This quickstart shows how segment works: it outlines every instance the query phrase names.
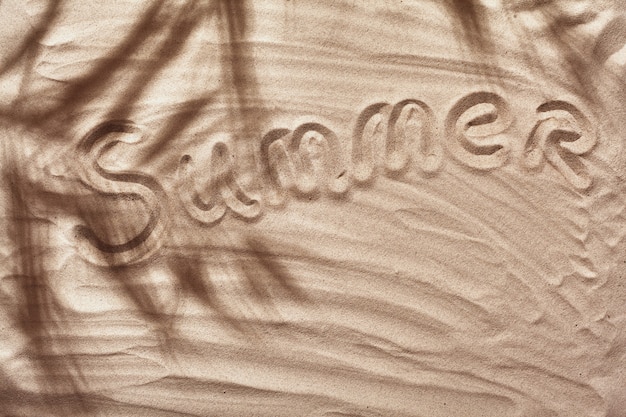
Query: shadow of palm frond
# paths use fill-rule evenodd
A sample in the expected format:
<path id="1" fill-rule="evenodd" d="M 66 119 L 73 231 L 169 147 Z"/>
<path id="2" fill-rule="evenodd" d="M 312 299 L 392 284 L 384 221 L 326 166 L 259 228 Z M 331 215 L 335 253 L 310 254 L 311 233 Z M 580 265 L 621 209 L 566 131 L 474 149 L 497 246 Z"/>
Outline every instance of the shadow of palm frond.
<path id="1" fill-rule="evenodd" d="M 620 104 L 626 82 L 625 73 L 615 74 L 606 65 L 610 56 L 626 46 L 626 31 L 622 29 L 625 18 L 622 11 L 608 8 L 609 2 L 597 5 L 590 1 L 582 1 L 577 4 L 561 0 L 547 0 L 535 2 L 513 2 L 511 6 L 503 11 L 504 17 L 516 33 L 522 47 L 528 66 L 537 70 L 539 79 L 543 78 L 546 83 L 564 87 L 585 100 L 593 106 L 600 108 Z M 524 14 L 538 27 L 533 30 L 524 26 L 524 19 L 518 18 L 519 14 Z M 618 93 L 607 101 L 606 92 L 608 84 L 608 90 L 619 89 Z M 558 53 L 552 53 L 544 48 L 552 49 Z"/>
<path id="2" fill-rule="evenodd" d="M 466 45 L 470 58 L 486 59 L 481 54 L 505 55 L 510 52 L 524 56 L 524 65 L 536 76 L 539 83 L 561 86 L 595 106 L 606 106 L 606 91 L 601 90 L 602 84 L 614 84 L 620 91 L 613 100 L 623 93 L 626 83 L 624 74 L 612 75 L 605 65 L 610 56 L 626 46 L 626 32 L 623 28 L 626 17 L 617 12 L 610 18 L 606 19 L 608 2 L 599 7 L 594 7 L 594 3 L 589 1 L 573 2 L 558 0 L 527 1 L 517 0 L 501 4 L 498 10 L 480 0 L 447 0 L 443 3 L 453 23 L 460 44 Z M 495 20 L 506 22 L 506 27 L 517 40 L 518 45 L 503 45 L 493 37 L 498 35 L 493 26 Z"/>
<path id="3" fill-rule="evenodd" d="M 481 2 L 474 0 L 447 0 L 443 3 L 448 10 L 448 14 L 452 17 L 454 27 L 458 40 L 469 43 L 469 49 L 472 53 L 481 52 L 491 52 L 493 49 L 493 39 L 489 30 L 488 20 Z"/>
<path id="4" fill-rule="evenodd" d="M 87 412 L 91 411 L 84 394 L 84 376 L 79 365 L 72 356 L 64 355 L 63 342 L 55 338 L 67 320 L 64 309 L 52 295 L 48 276 L 49 272 L 42 261 L 42 253 L 52 241 L 45 226 L 40 225 L 40 219 L 33 217 L 24 198 L 23 191 L 28 188 L 21 180 L 15 169 L 4 173 L 3 184 L 6 185 L 11 199 L 7 214 L 13 219 L 8 231 L 10 243 L 18 255 L 15 272 L 19 281 L 15 323 L 19 332 L 27 337 L 29 344 L 24 354 L 32 366 L 25 373 L 32 372 L 35 378 L 34 382 L 43 393 L 43 397 L 36 397 L 42 400 L 55 394 L 73 397 L 71 403 L 60 406 L 59 413 Z M 35 392 L 37 387 L 32 387 Z"/>
<path id="5" fill-rule="evenodd" d="M 249 2 L 239 1 L 219 0 L 220 20 L 220 35 L 224 44 L 229 46 L 223 50 L 221 64 L 223 74 L 229 78 L 229 87 L 235 92 L 228 95 L 234 99 L 228 107 L 236 111 L 235 116 L 243 119 L 242 123 L 246 131 L 250 131 L 258 135 L 256 128 L 258 124 L 257 114 L 249 114 L 250 110 L 254 110 L 254 106 L 259 97 L 258 87 L 253 56 L 253 52 L 247 39 L 247 33 L 249 26 L 247 17 L 250 13 Z"/>
<path id="6" fill-rule="evenodd" d="M 209 248 L 187 255 L 171 253 L 163 257 L 163 261 L 176 281 L 176 285 L 180 290 L 180 300 L 191 298 L 207 309 L 226 328 L 251 337 L 257 336 L 258 325 L 263 326 L 269 321 L 281 321 L 281 308 L 286 301 L 290 305 L 307 303 L 307 298 L 296 277 L 279 261 L 280 256 L 273 251 L 270 246 L 259 238 L 247 236 L 242 239 L 226 237 L 225 247 L 213 249 Z M 180 337 L 172 325 L 171 337 Z M 133 296 L 137 298 L 146 297 L 141 292 Z"/>
<path id="7" fill-rule="evenodd" d="M 38 23 L 35 24 L 33 28 L 20 43 L 12 54 L 4 58 L 5 62 L 0 68 L 0 74 L 3 74 L 11 70 L 23 59 L 30 55 L 30 59 L 34 58 L 34 54 L 36 54 L 38 46 L 41 41 L 48 33 L 59 15 L 64 0 L 52 0 L 47 3 L 45 10 L 40 18 Z"/>
<path id="8" fill-rule="evenodd" d="M 83 76 L 70 81 L 61 87 L 58 100 L 53 107 L 30 111 L 19 105 L 19 101 L 26 103 L 33 97 L 22 96 L 14 106 L 4 112 L 3 117 L 11 124 L 35 128 L 48 134 L 42 141 L 59 134 L 65 140 L 68 133 L 76 131 L 84 109 L 96 102 L 114 85 L 122 92 L 106 113 L 106 117 L 118 118 L 127 116 L 166 66 L 174 61 L 195 30 L 212 19 L 217 19 L 222 45 L 221 61 L 205 64 L 219 66 L 225 76 L 219 91 L 201 92 L 200 96 L 186 101 L 180 110 L 169 116 L 161 128 L 152 138 L 151 151 L 145 158 L 157 158 L 167 143 L 179 137 L 189 125 L 196 122 L 206 107 L 215 103 L 216 95 L 222 93 L 231 100 L 228 106 L 231 120 L 241 122 L 251 131 L 255 118 L 246 116 L 247 103 L 256 100 L 256 81 L 252 56 L 246 47 L 247 20 L 250 4 L 246 1 L 213 0 L 206 2 L 188 1 L 176 4 L 153 0 L 120 43 L 114 47 Z M 29 341 L 29 354 L 42 394 L 36 397 L 44 403 L 62 397 L 67 405 L 56 409 L 62 415 L 86 415 L 94 410 L 80 363 L 73 356 L 63 353 L 68 350 L 67 341 L 56 337 L 70 319 L 49 288 L 50 272 L 40 251 L 54 241 L 42 228 L 32 226 L 37 220 L 29 209 L 29 202 L 23 190 L 30 185 L 19 167 L 24 161 L 10 161 L 11 155 L 3 155 L 3 183 L 11 202 L 8 215 L 12 218 L 9 241 L 19 254 L 15 273 L 22 280 L 16 320 L 20 331 Z M 148 287 L 131 283 L 131 276 L 142 273 L 136 267 L 111 269 L 124 292 L 147 322 L 157 326 L 167 338 L 174 337 L 170 325 L 171 319 Z M 41 41 L 56 23 L 66 1 L 56 0 L 49 3 L 42 20 L 25 39 L 19 50 L 7 60 L 0 73 L 7 72 L 21 62 L 27 62 L 22 91 L 26 94 L 40 46 Z M 196 267 L 184 261 L 172 261 L 170 266 L 180 279 L 180 285 L 186 293 L 192 294 L 217 310 L 224 310 L 210 284 Z M 90 213 L 89 206 L 78 207 L 79 202 L 65 201 L 68 210 L 90 219 L 87 223 L 102 232 L 104 239 L 116 239 L 133 226 L 99 212 Z M 151 59 L 143 65 L 127 80 L 121 82 L 117 77 L 129 62 L 129 57 L 143 48 L 149 50 Z M 59 196 L 58 200 L 68 200 L 68 196 Z M 104 199 L 108 196 L 97 194 Z"/>
<path id="9" fill-rule="evenodd" d="M 304 291 L 299 287 L 297 279 L 278 261 L 279 256 L 274 254 L 271 247 L 260 239 L 249 236 L 246 240 L 246 248 L 243 252 L 250 256 L 250 261 L 243 264 L 244 268 L 245 274 L 254 292 L 254 297 L 261 302 L 271 304 L 274 292 L 282 293 L 282 295 L 290 299 L 301 303 L 306 301 L 306 297 Z"/>

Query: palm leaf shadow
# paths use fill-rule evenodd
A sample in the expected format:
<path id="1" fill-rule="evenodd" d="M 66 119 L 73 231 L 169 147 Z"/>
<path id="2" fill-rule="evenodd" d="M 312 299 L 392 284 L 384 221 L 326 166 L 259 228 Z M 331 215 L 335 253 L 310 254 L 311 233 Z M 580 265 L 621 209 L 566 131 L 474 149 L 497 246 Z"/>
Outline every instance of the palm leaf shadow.
<path id="1" fill-rule="evenodd" d="M 116 81 L 115 74 L 124 67 L 128 57 L 140 48 L 149 46 L 157 58 L 128 82 L 123 93 L 107 114 L 117 117 L 128 112 L 160 70 L 177 57 L 179 45 L 187 41 L 196 27 L 211 18 L 218 18 L 226 51 L 222 55 L 222 71 L 233 75 L 228 78 L 234 84 L 235 98 L 230 109 L 234 115 L 242 115 L 237 107 L 245 107 L 249 97 L 255 94 L 253 64 L 245 56 L 249 57 L 244 44 L 247 26 L 245 18 L 249 4 L 245 1 L 214 0 L 207 2 L 186 1 L 168 18 L 166 27 L 159 26 L 157 16 L 163 20 L 165 2 L 153 1 L 120 44 L 116 47 L 85 76 L 72 82 L 62 95 L 57 105 L 41 112 L 29 112 L 17 104 L 4 112 L 3 116 L 12 123 L 40 128 L 49 132 L 71 132 L 76 121 L 74 117 L 85 106 L 105 92 Z M 62 415 L 87 414 L 94 410 L 96 395 L 85 392 L 85 379 L 79 363 L 70 355 L 62 354 L 70 346 L 64 346 L 67 341 L 55 338 L 56 330 L 63 329 L 69 319 L 49 289 L 48 272 L 41 256 L 36 249 L 52 242 L 50 236 L 43 235 L 30 225 L 33 219 L 22 191 L 24 187 L 21 171 L 15 167 L 27 161 L 11 161 L 7 159 L 3 165 L 3 180 L 12 201 L 9 214 L 13 219 L 10 240 L 13 247 L 20 248 L 16 274 L 20 276 L 22 289 L 16 321 L 20 332 L 28 338 L 32 366 L 41 377 L 39 386 L 50 393 L 36 396 L 42 404 L 63 397 L 65 406 L 53 408 Z M 28 35 L 19 49 L 0 71 L 7 72 L 23 59 L 28 63 L 27 70 L 31 70 L 42 39 L 54 25 L 64 2 L 56 0 L 48 5 L 41 24 Z M 125 292 L 147 321 L 164 325 L 164 332 L 168 334 L 167 317 L 163 316 L 160 306 L 143 287 L 130 285 L 124 271 L 116 271 Z M 198 100 L 191 100 L 182 114 L 174 114 L 155 138 L 155 144 L 161 144 L 173 138 L 197 118 L 206 105 L 213 103 L 214 95 L 208 95 Z M 185 291 L 194 294 L 208 304 L 219 310 L 221 306 L 209 284 L 200 280 L 201 274 L 186 262 L 171 263 Z M 116 223 L 104 220 L 103 229 L 111 228 L 115 236 Z M 161 150 L 161 146 L 153 146 L 153 157 Z M 27 84 L 30 78 L 27 73 L 23 82 Z M 5 387 L 9 385 L 12 376 L 8 376 Z M 164 39 L 156 40 L 164 34 Z"/>

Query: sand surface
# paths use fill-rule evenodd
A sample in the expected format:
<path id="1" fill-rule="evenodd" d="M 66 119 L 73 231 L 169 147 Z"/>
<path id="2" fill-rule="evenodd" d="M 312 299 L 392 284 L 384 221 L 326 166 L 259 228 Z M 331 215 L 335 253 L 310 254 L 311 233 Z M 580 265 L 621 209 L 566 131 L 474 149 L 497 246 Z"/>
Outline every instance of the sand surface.
<path id="1" fill-rule="evenodd" d="M 139 1 L 7 0 L 0 2 L 0 214 L 0 416 L 440 417 L 626 417 L 626 8 L 621 1 L 433 0 L 429 1 L 273 0 Z"/>

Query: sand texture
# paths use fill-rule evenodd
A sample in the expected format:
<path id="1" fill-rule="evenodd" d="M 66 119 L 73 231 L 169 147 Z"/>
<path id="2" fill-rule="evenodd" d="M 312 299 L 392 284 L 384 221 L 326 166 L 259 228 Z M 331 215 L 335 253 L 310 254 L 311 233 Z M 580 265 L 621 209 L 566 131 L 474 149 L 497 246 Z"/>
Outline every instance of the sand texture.
<path id="1" fill-rule="evenodd" d="M 0 417 L 173 417 L 177 416 L 264 417 L 626 417 L 626 7 L 621 0 L 341 0 L 107 0 L 3 0 L 0 7 Z"/>

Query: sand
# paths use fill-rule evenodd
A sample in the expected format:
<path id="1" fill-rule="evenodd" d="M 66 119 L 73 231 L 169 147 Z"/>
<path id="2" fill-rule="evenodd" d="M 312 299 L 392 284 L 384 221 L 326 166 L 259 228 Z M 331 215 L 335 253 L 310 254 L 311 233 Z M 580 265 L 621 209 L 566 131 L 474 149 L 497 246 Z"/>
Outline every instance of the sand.
<path id="1" fill-rule="evenodd" d="M 0 197 L 0 416 L 284 416 L 331 417 L 626 416 L 626 171 L 623 133 L 626 122 L 626 8 L 617 1 L 337 1 L 271 0 L 147 1 L 113 0 L 107 2 L 4 0 L 0 5 L 0 130 L 2 135 Z"/>

